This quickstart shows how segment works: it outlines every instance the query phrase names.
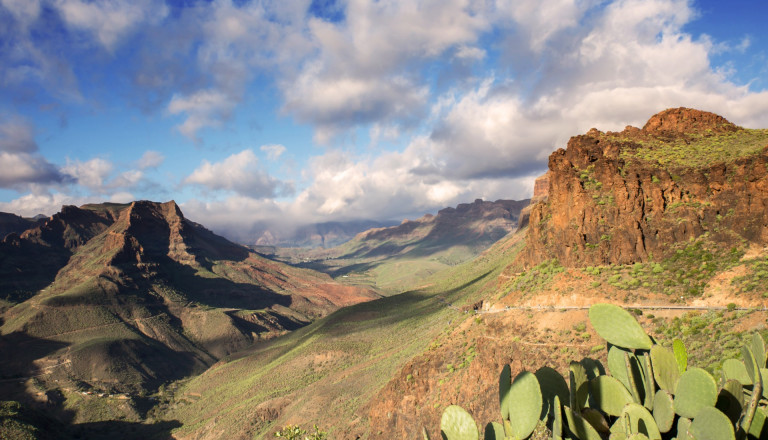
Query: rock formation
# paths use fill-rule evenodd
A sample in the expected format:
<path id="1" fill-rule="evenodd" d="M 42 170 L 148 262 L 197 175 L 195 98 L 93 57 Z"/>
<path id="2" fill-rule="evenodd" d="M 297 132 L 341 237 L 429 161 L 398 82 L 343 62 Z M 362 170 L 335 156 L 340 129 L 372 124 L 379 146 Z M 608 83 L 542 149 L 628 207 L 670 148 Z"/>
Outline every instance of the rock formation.
<path id="1" fill-rule="evenodd" d="M 712 242 L 727 246 L 749 242 L 768 244 L 768 131 L 743 129 L 712 113 L 683 108 L 665 110 L 652 117 L 642 129 L 628 127 L 620 133 L 601 132 L 596 129 L 570 139 L 566 149 L 558 149 L 549 158 L 548 198 L 532 205 L 524 259 L 528 265 L 554 258 L 567 267 L 606 264 L 625 264 L 663 258 L 675 251 L 673 243 L 683 243 L 706 234 Z"/>

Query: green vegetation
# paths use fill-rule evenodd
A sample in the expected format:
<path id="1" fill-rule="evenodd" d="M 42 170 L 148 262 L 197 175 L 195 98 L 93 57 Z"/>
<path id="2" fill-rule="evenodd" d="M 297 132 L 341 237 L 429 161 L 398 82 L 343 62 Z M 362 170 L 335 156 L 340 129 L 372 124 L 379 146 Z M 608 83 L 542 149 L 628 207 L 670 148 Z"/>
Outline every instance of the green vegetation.
<path id="1" fill-rule="evenodd" d="M 750 292 L 768 286 L 768 257 L 763 257 L 750 260 L 746 262 L 748 273 L 745 275 L 734 278 L 731 283 L 739 292 Z M 768 290 L 762 293 L 764 297 L 768 296 Z"/>
<path id="2" fill-rule="evenodd" d="M 731 162 L 741 157 L 759 153 L 768 143 L 768 129 L 740 129 L 735 132 L 690 134 L 671 140 L 661 138 L 627 139 L 617 136 L 608 136 L 610 141 L 635 143 L 639 148 L 624 148 L 621 153 L 622 158 L 626 160 L 640 160 L 659 164 L 663 166 L 703 167 L 720 162 Z"/>
<path id="3" fill-rule="evenodd" d="M 544 289 L 551 285 L 555 276 L 565 270 L 556 259 L 544 261 L 531 269 L 523 272 L 515 277 L 510 284 L 508 291 L 517 291 L 532 292 Z"/>
<path id="4" fill-rule="evenodd" d="M 484 438 L 498 440 L 535 438 L 599 440 L 610 434 L 611 439 L 661 439 L 684 438 L 726 440 L 763 438 L 768 417 L 768 393 L 764 392 L 763 375 L 768 373 L 766 369 L 766 350 L 763 336 L 754 333 L 740 349 L 741 360 L 729 359 L 725 361 L 719 383 L 707 370 L 689 366 L 684 346 L 676 340 L 674 350 L 654 344 L 631 314 L 617 306 L 609 304 L 596 304 L 590 308 L 590 320 L 598 334 L 607 340 L 609 373 L 597 360 L 587 358 L 570 364 L 569 384 L 554 370 L 544 367 L 534 374 L 524 371 L 511 381 L 509 365 L 503 368 L 499 381 L 499 392 L 502 423 L 493 422 L 486 425 Z M 477 425 L 461 408 L 453 405 L 446 408 L 441 423 L 441 433 L 446 440 L 474 440 L 478 438 Z M 545 424 L 548 432 L 545 437 L 533 431 L 540 424 Z"/>
<path id="5" fill-rule="evenodd" d="M 320 431 L 317 425 L 314 425 L 314 432 L 310 433 L 304 429 L 296 425 L 287 425 L 279 431 L 275 433 L 275 437 L 281 438 L 287 440 L 325 440 L 328 438 L 326 432 Z"/>
<path id="6" fill-rule="evenodd" d="M 659 292 L 676 297 L 700 296 L 710 281 L 717 274 L 739 264 L 744 251 L 735 247 L 728 250 L 721 249 L 703 237 L 678 248 L 672 256 L 660 262 L 637 263 L 629 265 L 601 266 L 589 266 L 582 271 L 596 278 L 597 285 L 604 283 L 623 290 L 633 290 L 643 288 L 655 292 Z M 762 277 L 768 278 L 768 272 L 763 268 L 761 260 L 757 260 L 752 264 L 754 276 L 743 277 L 733 281 L 741 284 L 744 291 L 761 286 Z"/>
<path id="7" fill-rule="evenodd" d="M 456 308 L 466 307 L 486 297 L 489 284 L 493 287 L 502 269 L 510 265 L 522 247 L 520 238 L 498 244 L 474 260 L 441 272 L 423 280 L 424 288 L 344 308 L 307 326 L 226 359 L 199 376 L 180 384 L 178 391 L 153 413 L 166 420 L 178 420 L 184 425 L 175 432 L 181 437 L 212 426 L 235 437 L 262 437 L 295 419 L 319 423 L 317 413 L 330 420 L 353 420 L 360 416 L 361 408 L 414 356 L 428 351 L 431 343 L 460 323 L 466 315 Z M 276 419 L 260 417 L 260 406 L 269 405 L 287 395 L 291 396 L 291 408 Z M 469 343 L 452 363 L 454 371 L 459 371 L 477 361 L 477 349 Z M 346 425 L 326 426 L 329 437 L 335 438 Z"/>

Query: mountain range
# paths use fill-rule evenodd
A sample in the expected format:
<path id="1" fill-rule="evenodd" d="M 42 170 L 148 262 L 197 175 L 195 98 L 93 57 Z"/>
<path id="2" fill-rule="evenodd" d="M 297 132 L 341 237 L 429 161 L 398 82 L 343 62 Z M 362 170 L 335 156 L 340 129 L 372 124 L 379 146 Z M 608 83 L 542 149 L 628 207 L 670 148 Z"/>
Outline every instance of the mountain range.
<path id="1" fill-rule="evenodd" d="M 10 233 L 0 243 L 0 261 L 3 320 L 1 330 L 4 355 L 0 363 L 4 377 L 27 377 L 46 370 L 46 379 L 69 389 L 98 389 L 112 392 L 141 393 L 167 382 L 201 372 L 225 356 L 255 342 L 298 328 L 340 307 L 380 297 L 371 289 L 340 285 L 326 275 L 268 260 L 240 245 L 232 243 L 184 217 L 175 202 L 159 203 L 141 201 L 128 204 L 107 204 L 63 207 L 61 212 L 20 234 Z"/>
<path id="2" fill-rule="evenodd" d="M 587 131 L 550 156 L 548 173 L 537 180 L 532 201 L 471 202 L 392 227 L 370 229 L 335 248 L 302 250 L 274 248 L 265 256 L 219 237 L 183 216 L 174 202 L 72 206 L 23 232 L 9 234 L 0 244 L 2 308 L 0 386 L 4 401 L 0 429 L 22 438 L 160 438 L 192 439 L 271 438 L 286 425 L 317 426 L 337 439 L 377 439 L 439 437 L 440 415 L 450 404 L 459 404 L 482 422 L 499 419 L 498 379 L 501 367 L 510 364 L 512 376 L 547 365 L 567 375 L 571 360 L 589 358 L 606 364 L 606 347 L 588 323 L 586 308 L 596 302 L 616 302 L 630 309 L 647 332 L 663 344 L 682 339 L 690 361 L 718 375 L 722 358 L 735 357 L 748 331 L 767 335 L 768 263 L 768 130 L 743 129 L 712 113 L 680 107 L 657 113 L 642 128 L 628 127 L 619 132 Z"/>

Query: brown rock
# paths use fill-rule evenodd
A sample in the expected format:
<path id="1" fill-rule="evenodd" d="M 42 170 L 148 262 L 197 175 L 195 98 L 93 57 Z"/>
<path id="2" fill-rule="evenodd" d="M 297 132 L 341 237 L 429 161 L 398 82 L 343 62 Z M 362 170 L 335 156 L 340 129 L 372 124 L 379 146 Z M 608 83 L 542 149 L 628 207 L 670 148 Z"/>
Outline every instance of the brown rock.
<path id="1" fill-rule="evenodd" d="M 681 108 L 663 111 L 651 118 L 641 131 L 630 126 L 621 133 L 602 133 L 596 130 L 571 138 L 566 149 L 558 149 L 549 158 L 549 184 L 547 201 L 532 204 L 524 260 L 528 266 L 555 257 L 565 266 L 580 266 L 642 262 L 667 256 L 674 251 L 673 244 L 698 237 L 707 232 L 713 241 L 729 246 L 746 242 L 768 243 L 768 146 L 758 154 L 744 156 L 727 163 L 717 163 L 698 168 L 686 167 L 664 167 L 652 161 L 628 160 L 621 153 L 626 149 L 641 148 L 640 141 L 651 140 L 687 139 L 694 132 L 727 132 L 741 129 L 713 113 Z"/>

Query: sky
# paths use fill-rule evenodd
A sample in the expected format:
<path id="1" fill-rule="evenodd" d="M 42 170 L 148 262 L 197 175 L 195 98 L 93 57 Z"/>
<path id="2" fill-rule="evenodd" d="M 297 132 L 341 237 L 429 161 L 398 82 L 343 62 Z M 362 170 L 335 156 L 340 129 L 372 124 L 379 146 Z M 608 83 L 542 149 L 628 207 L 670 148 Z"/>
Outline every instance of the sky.
<path id="1" fill-rule="evenodd" d="M 390 0 L 0 0 L 0 210 L 26 216 L 54 214 L 64 205 L 141 200 L 176 201 L 188 218 L 244 243 L 266 224 L 279 229 L 318 222 L 366 219 L 401 220 L 473 200 L 522 199 L 531 196 L 534 178 L 546 171 L 549 153 L 565 146 L 569 138 L 595 127 L 603 131 L 643 125 L 650 116 L 666 108 L 685 106 L 714 112 L 745 128 L 768 128 L 768 34 L 764 25 L 768 4 L 763 0 Z"/>

